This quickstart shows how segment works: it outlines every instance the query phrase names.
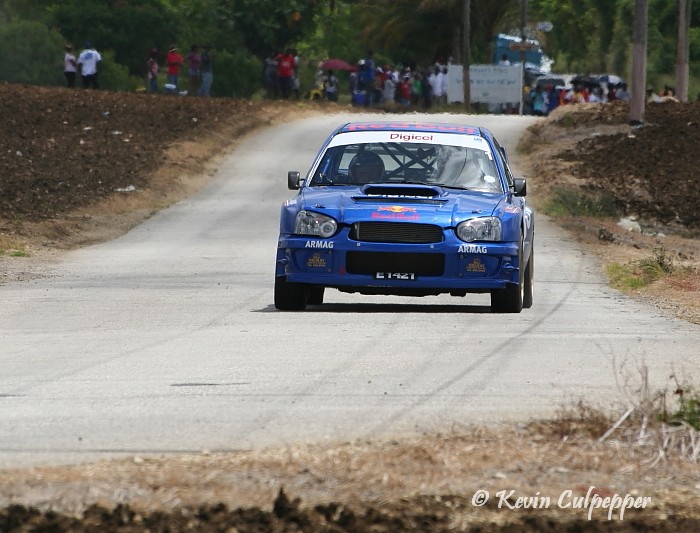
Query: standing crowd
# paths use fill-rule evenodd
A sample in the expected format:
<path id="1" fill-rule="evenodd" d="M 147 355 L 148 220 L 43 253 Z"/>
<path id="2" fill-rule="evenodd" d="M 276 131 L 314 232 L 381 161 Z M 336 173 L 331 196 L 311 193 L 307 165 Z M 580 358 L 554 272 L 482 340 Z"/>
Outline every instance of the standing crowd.
<path id="1" fill-rule="evenodd" d="M 427 109 L 435 105 L 447 104 L 447 66 L 437 63 L 430 69 L 407 65 L 385 63 L 382 67 L 375 64 L 373 51 L 369 50 L 364 58 L 358 61 L 357 69 L 350 73 L 349 89 L 353 105 L 363 106 L 392 105 L 396 104 L 402 107 L 420 106 Z"/>
<path id="2" fill-rule="evenodd" d="M 264 62 L 262 76 L 263 83 L 266 93 L 269 98 L 282 98 L 287 99 L 291 97 L 299 98 L 300 85 L 298 75 L 299 57 L 296 49 L 292 48 L 287 48 L 284 52 L 280 52 L 273 50 Z"/>
<path id="3" fill-rule="evenodd" d="M 209 96 L 213 80 L 212 58 L 211 45 L 205 43 L 201 48 L 193 43 L 188 54 L 184 57 L 180 54 L 176 45 L 170 45 L 164 59 L 164 66 L 166 74 L 166 82 L 163 87 L 165 93 L 170 94 Z M 71 88 L 75 87 L 75 81 L 78 73 L 81 77 L 83 87 L 97 89 L 99 65 L 102 60 L 101 54 L 93 47 L 91 41 L 86 41 L 80 54 L 76 57 L 72 44 L 65 44 L 64 62 L 64 74 L 67 86 Z M 151 48 L 148 52 L 145 68 L 148 92 L 159 93 L 159 75 L 161 71 L 160 54 L 157 48 Z M 180 82 L 180 72 L 187 63 L 187 88 Z"/>
<path id="4" fill-rule="evenodd" d="M 78 72 L 81 76 L 83 88 L 98 89 L 98 66 L 102 59 L 101 55 L 94 49 L 90 41 L 84 42 L 84 48 L 77 57 L 71 44 L 66 44 L 64 58 L 64 75 L 66 79 L 67 86 L 71 88 L 75 86 L 75 82 Z"/>
<path id="5" fill-rule="evenodd" d="M 168 51 L 165 57 L 166 81 L 163 88 L 166 94 L 195 95 L 206 97 L 210 96 L 213 79 L 211 44 L 205 44 L 201 47 L 195 44 L 191 45 L 189 52 L 183 58 L 175 44 L 168 46 Z M 152 93 L 159 93 L 158 78 L 160 67 L 158 63 L 160 53 L 156 48 L 152 48 L 148 53 L 147 67 L 148 91 Z M 186 85 L 181 82 L 181 70 L 187 65 Z"/>
<path id="6" fill-rule="evenodd" d="M 525 113 L 540 116 L 546 116 L 559 106 L 586 103 L 600 103 L 618 101 L 630 102 L 630 93 L 626 83 L 622 83 L 606 86 L 599 85 L 593 86 L 582 84 L 575 84 L 563 86 L 545 85 L 536 84 L 533 88 L 527 88 L 524 97 Z"/>
<path id="7" fill-rule="evenodd" d="M 373 51 L 369 50 L 364 58 L 359 60 L 355 65 L 345 64 L 341 69 L 347 73 L 347 86 L 352 104 L 358 106 L 399 105 L 404 107 L 421 106 L 425 108 L 447 103 L 447 66 L 437 63 L 430 69 L 420 69 L 410 65 L 376 64 Z M 262 72 L 262 79 L 268 98 L 299 98 L 299 79 L 297 73 L 299 57 L 295 48 L 289 48 L 282 52 L 273 51 L 265 60 Z M 336 70 L 324 69 L 324 63 L 320 63 L 315 79 L 315 87 L 308 92 L 308 97 L 312 99 L 325 99 L 331 102 L 337 102 L 341 92 L 339 75 Z"/>

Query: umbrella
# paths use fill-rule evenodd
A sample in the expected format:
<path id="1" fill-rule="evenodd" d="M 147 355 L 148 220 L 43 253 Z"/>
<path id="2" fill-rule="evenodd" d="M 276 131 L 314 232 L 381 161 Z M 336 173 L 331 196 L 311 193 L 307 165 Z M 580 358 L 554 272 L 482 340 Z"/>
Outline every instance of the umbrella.
<path id="1" fill-rule="evenodd" d="M 354 70 L 354 67 L 344 60 L 340 59 L 328 59 L 321 64 L 321 70 L 341 70 L 350 71 Z"/>
<path id="2" fill-rule="evenodd" d="M 604 75 L 599 77 L 598 80 L 599 82 L 608 84 L 609 85 L 617 85 L 623 83 L 623 81 L 619 76 L 612 74 L 607 74 L 609 75 Z"/>
<path id="3" fill-rule="evenodd" d="M 571 84 L 575 86 L 578 85 L 582 85 L 590 89 L 594 87 L 600 87 L 599 81 L 595 78 L 591 76 L 582 75 L 578 75 L 571 80 Z"/>

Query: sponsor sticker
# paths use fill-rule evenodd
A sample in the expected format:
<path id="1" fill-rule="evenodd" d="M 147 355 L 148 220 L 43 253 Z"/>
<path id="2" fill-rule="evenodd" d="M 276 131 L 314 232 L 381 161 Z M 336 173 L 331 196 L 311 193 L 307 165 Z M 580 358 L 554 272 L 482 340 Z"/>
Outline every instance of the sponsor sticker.
<path id="1" fill-rule="evenodd" d="M 315 248 L 332 249 L 335 242 L 331 241 L 317 241 L 319 240 L 313 241 L 310 240 L 305 242 L 305 248 Z"/>
<path id="2" fill-rule="evenodd" d="M 474 259 L 472 262 L 467 265 L 466 270 L 469 272 L 481 273 L 485 273 L 486 272 L 486 268 L 484 264 L 478 259 Z"/>
<path id="3" fill-rule="evenodd" d="M 307 267 L 318 268 L 326 268 L 326 260 L 322 257 L 320 253 L 314 253 L 307 261 Z"/>
<path id="4" fill-rule="evenodd" d="M 461 244 L 458 250 L 458 253 L 472 253 L 485 254 L 489 252 L 486 246 L 471 244 Z"/>
<path id="5" fill-rule="evenodd" d="M 378 207 L 376 212 L 372 213 L 371 218 L 376 219 L 412 221 L 420 220 L 420 216 L 415 208 L 400 206 L 381 206 L 383 207 Z"/>

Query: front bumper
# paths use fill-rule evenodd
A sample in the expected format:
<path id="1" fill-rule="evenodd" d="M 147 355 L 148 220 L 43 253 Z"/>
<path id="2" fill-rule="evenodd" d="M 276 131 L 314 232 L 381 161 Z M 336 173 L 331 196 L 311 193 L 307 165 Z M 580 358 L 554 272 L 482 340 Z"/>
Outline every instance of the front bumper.
<path id="1" fill-rule="evenodd" d="M 505 288 L 507 283 L 519 283 L 519 242 L 491 242 L 465 243 L 446 233 L 444 242 L 429 244 L 411 244 L 360 242 L 349 239 L 345 231 L 330 239 L 314 238 L 310 236 L 281 235 L 278 242 L 276 276 L 285 276 L 288 282 L 306 283 L 317 286 L 343 288 L 377 287 L 403 289 L 431 289 L 447 292 L 454 290 L 476 292 Z"/>

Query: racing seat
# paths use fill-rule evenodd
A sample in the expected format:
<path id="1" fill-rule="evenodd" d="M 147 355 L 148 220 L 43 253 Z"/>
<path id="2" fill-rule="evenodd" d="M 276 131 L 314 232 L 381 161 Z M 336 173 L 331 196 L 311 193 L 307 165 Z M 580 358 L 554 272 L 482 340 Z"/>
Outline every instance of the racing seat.
<path id="1" fill-rule="evenodd" d="M 351 160 L 348 168 L 351 184 L 358 184 L 376 183 L 382 181 L 385 173 L 385 169 L 384 164 L 380 156 L 373 152 L 367 151 L 360 151 Z"/>
<path id="2" fill-rule="evenodd" d="M 484 188 L 485 182 L 483 181 L 484 173 L 477 161 L 473 159 L 467 159 L 459 175 L 456 179 L 454 185 L 467 188 L 480 189 Z"/>

